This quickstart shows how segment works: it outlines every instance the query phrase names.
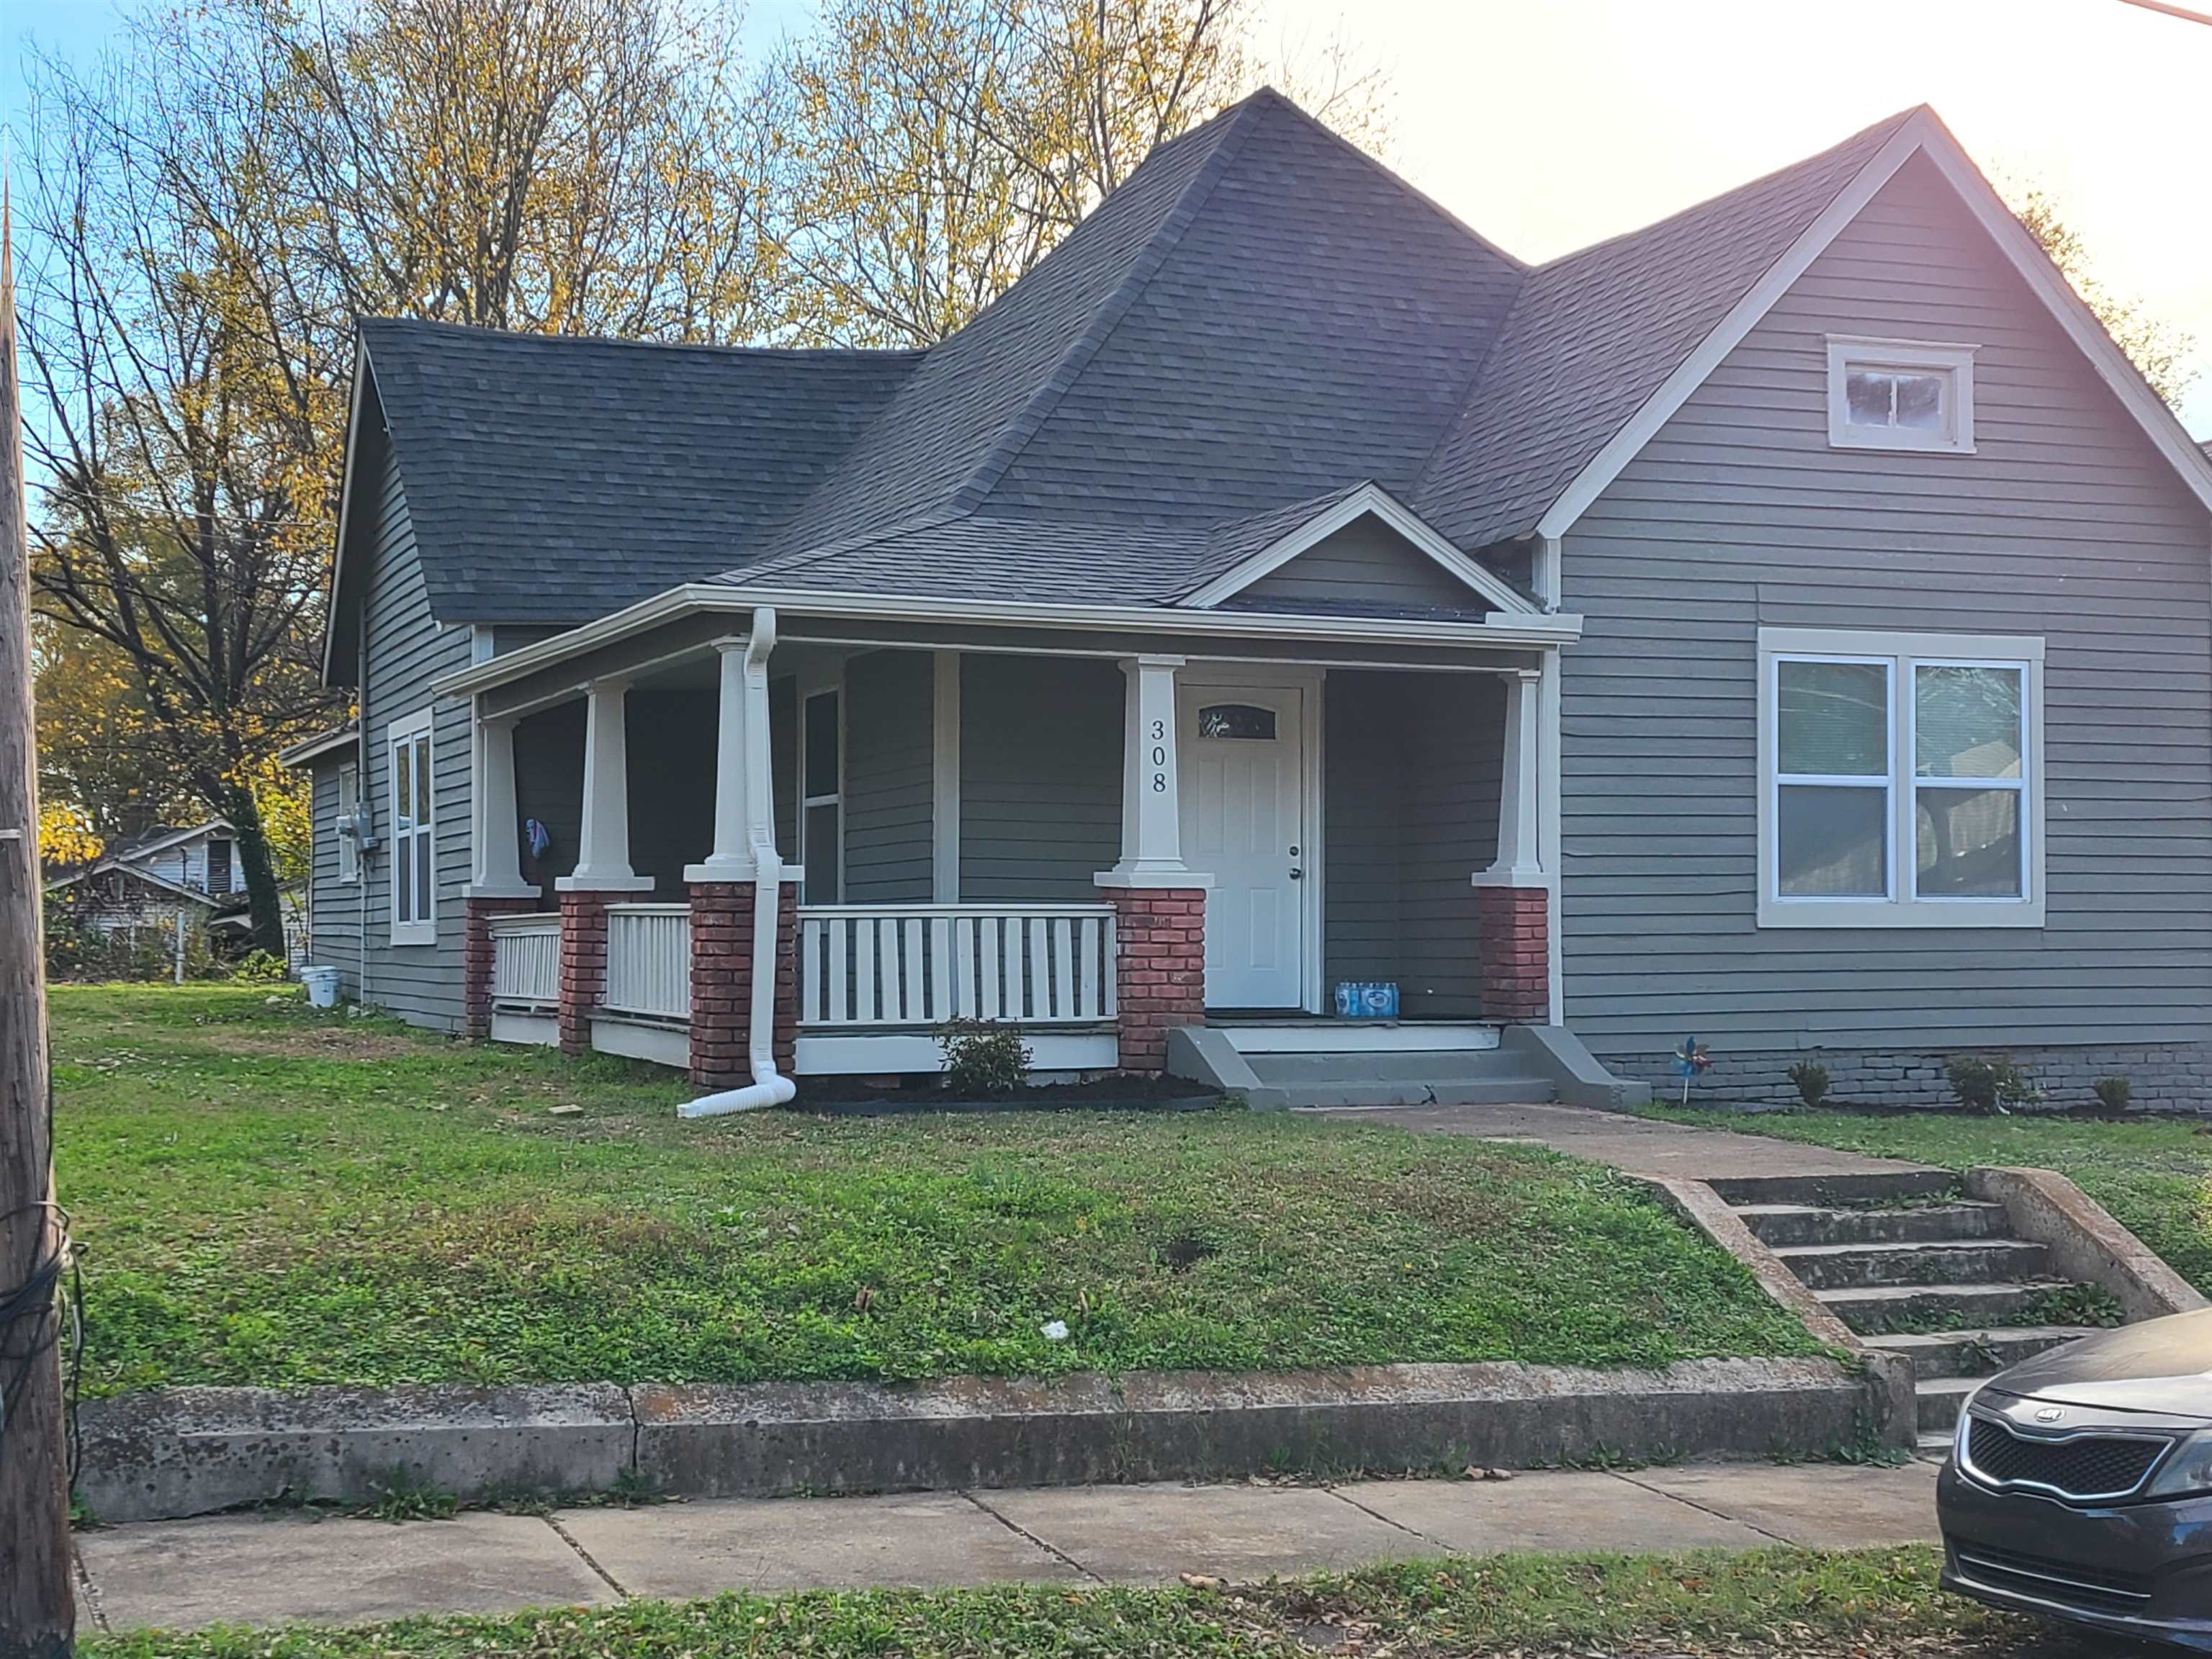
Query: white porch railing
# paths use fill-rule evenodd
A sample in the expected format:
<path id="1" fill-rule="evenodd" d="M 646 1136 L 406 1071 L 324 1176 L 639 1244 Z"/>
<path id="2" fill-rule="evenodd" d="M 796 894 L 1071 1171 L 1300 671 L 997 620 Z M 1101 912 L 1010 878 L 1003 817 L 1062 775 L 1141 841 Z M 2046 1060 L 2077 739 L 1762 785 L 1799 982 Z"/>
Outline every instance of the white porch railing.
<path id="1" fill-rule="evenodd" d="M 532 914 L 495 916 L 489 924 L 493 951 L 491 995 L 495 1005 L 549 1008 L 558 1004 L 559 994 L 561 922 L 558 914 Z"/>
<path id="2" fill-rule="evenodd" d="M 1105 903 L 1040 906 L 809 906 L 799 908 L 801 1028 L 929 1027 L 957 1017 L 1024 1024 L 1104 1022 L 1115 1016 L 1114 911 Z"/>
<path id="3" fill-rule="evenodd" d="M 609 906 L 605 989 L 602 1006 L 609 1013 L 677 1021 L 690 1020 L 691 948 L 690 906 L 686 903 L 656 904 L 641 903 Z"/>

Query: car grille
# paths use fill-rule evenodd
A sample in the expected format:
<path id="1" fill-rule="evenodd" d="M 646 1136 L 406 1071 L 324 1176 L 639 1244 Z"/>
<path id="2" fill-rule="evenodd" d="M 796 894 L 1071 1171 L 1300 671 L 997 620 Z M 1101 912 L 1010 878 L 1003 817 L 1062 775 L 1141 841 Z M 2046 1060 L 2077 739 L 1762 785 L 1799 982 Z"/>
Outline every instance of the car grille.
<path id="1" fill-rule="evenodd" d="M 2057 1440 L 2018 1436 L 2002 1423 L 1977 1414 L 1971 1420 L 1966 1451 L 1968 1472 L 1990 1486 L 2029 1485 L 2081 1501 L 2124 1497 L 2135 1492 L 2171 1444 L 2170 1438 L 2084 1433 Z"/>
<path id="2" fill-rule="evenodd" d="M 1959 1572 L 1978 1584 L 2051 1603 L 2094 1611 L 2124 1613 L 2137 1611 L 2152 1597 L 2152 1582 L 2147 1576 L 2117 1572 L 2097 1567 L 1977 1546 L 1956 1546 L 1954 1552 Z"/>

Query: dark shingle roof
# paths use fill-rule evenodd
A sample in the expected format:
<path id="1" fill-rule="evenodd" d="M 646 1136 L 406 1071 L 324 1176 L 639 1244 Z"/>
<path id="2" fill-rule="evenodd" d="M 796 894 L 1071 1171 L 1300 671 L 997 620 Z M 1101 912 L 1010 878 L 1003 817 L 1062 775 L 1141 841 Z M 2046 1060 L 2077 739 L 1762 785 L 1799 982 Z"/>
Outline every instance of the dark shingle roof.
<path id="1" fill-rule="evenodd" d="M 1869 129 L 1829 150 L 1642 229 L 1553 261 L 1529 273 L 1460 415 L 1427 465 L 1410 504 L 1449 538 L 1471 548 L 1528 533 L 1578 475 L 1909 118 L 1909 111 Z"/>
<path id="2" fill-rule="evenodd" d="M 422 322 L 368 319 L 362 325 L 371 372 L 396 453 L 434 613 L 445 621 L 575 623 L 733 564 L 783 524 L 920 362 L 918 353 L 806 352 L 667 345 L 508 333 Z"/>
<path id="3" fill-rule="evenodd" d="M 1468 550 L 1521 536 L 1908 118 L 1901 115 L 1829 151 L 1652 227 L 1530 270 L 1273 93 L 1260 94 L 1159 149 L 1048 256 L 968 327 L 926 354 L 737 350 L 528 337 L 386 320 L 363 325 L 368 359 L 391 432 L 435 612 L 441 620 L 578 623 L 689 580 L 722 579 L 791 588 L 1173 603 L 1368 481 L 1379 483 Z"/>

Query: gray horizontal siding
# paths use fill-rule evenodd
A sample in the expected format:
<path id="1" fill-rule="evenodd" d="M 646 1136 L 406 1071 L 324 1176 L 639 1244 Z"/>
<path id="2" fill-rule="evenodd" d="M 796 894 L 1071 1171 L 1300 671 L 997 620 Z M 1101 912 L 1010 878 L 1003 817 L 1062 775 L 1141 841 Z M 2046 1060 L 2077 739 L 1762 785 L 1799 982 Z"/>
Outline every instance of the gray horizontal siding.
<path id="1" fill-rule="evenodd" d="M 362 884 L 340 881 L 337 830 L 339 766 L 354 758 L 351 750 L 319 757 L 311 769 L 310 927 L 307 957 L 311 964 L 338 968 L 343 994 L 357 995 L 362 950 L 360 923 Z"/>
<path id="2" fill-rule="evenodd" d="M 1302 602 L 1326 609 L 1349 603 L 1354 609 L 1380 605 L 1416 609 L 1486 609 L 1486 601 L 1376 518 L 1366 515 L 1329 535 L 1237 596 L 1242 599 Z"/>
<path id="3" fill-rule="evenodd" d="M 1325 797 L 1324 980 L 1382 979 L 1400 982 L 1402 1012 L 1416 1018 L 1473 1018 L 1480 1015 L 1480 945 L 1473 875 L 1495 860 L 1504 708 L 1501 683 L 1488 676 L 1343 672 L 1330 674 L 1325 685 Z"/>
<path id="4" fill-rule="evenodd" d="M 1015 657 L 970 653 L 961 659 L 961 896 L 966 902 L 1085 902 L 1100 896 L 1092 878 L 1119 859 L 1124 680 L 1112 661 Z"/>
<path id="5" fill-rule="evenodd" d="M 1564 653 L 1562 811 L 1566 1018 L 1600 1054 L 1658 1054 L 1692 1030 L 1721 1050 L 2191 1041 L 2203 1037 L 2212 972 L 2212 617 L 2206 517 L 1925 161 L 1915 161 L 1880 194 L 1583 518 L 1563 548 L 1564 606 L 1588 618 L 1583 641 Z M 1756 632 L 1760 624 L 2041 635 L 2045 640 L 2048 923 L 2045 929 L 1807 931 L 1756 927 Z M 1959 457 L 1830 450 L 1826 438 L 1826 333 L 1975 343 L 1976 454 Z"/>
<path id="6" fill-rule="evenodd" d="M 844 899 L 853 903 L 929 902 L 933 892 L 933 659 L 921 652 L 873 652 L 854 657 L 845 665 L 843 783 Z"/>
<path id="7" fill-rule="evenodd" d="M 398 468 L 387 447 L 378 465 L 367 548 L 370 562 L 364 588 L 368 637 L 360 695 L 370 762 L 363 791 L 379 845 L 364 858 L 364 895 L 368 908 L 368 945 L 364 998 L 413 1023 L 452 1031 L 461 1028 L 465 889 L 471 876 L 471 714 L 465 701 L 437 699 L 432 726 L 436 940 L 434 944 L 396 945 L 390 942 L 392 861 L 389 838 L 392 813 L 388 726 L 432 705 L 431 682 L 468 665 L 471 641 L 466 627 L 439 627 L 430 612 Z"/>

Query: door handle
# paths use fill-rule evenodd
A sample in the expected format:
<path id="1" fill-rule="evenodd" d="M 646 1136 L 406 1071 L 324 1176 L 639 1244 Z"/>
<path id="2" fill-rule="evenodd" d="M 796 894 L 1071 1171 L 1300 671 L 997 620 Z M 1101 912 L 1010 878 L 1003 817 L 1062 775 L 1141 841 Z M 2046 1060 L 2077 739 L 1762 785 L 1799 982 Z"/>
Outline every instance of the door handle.
<path id="1" fill-rule="evenodd" d="M 1290 879 L 1296 881 L 1303 878 L 1303 870 L 1293 866 L 1288 872 Z"/>

